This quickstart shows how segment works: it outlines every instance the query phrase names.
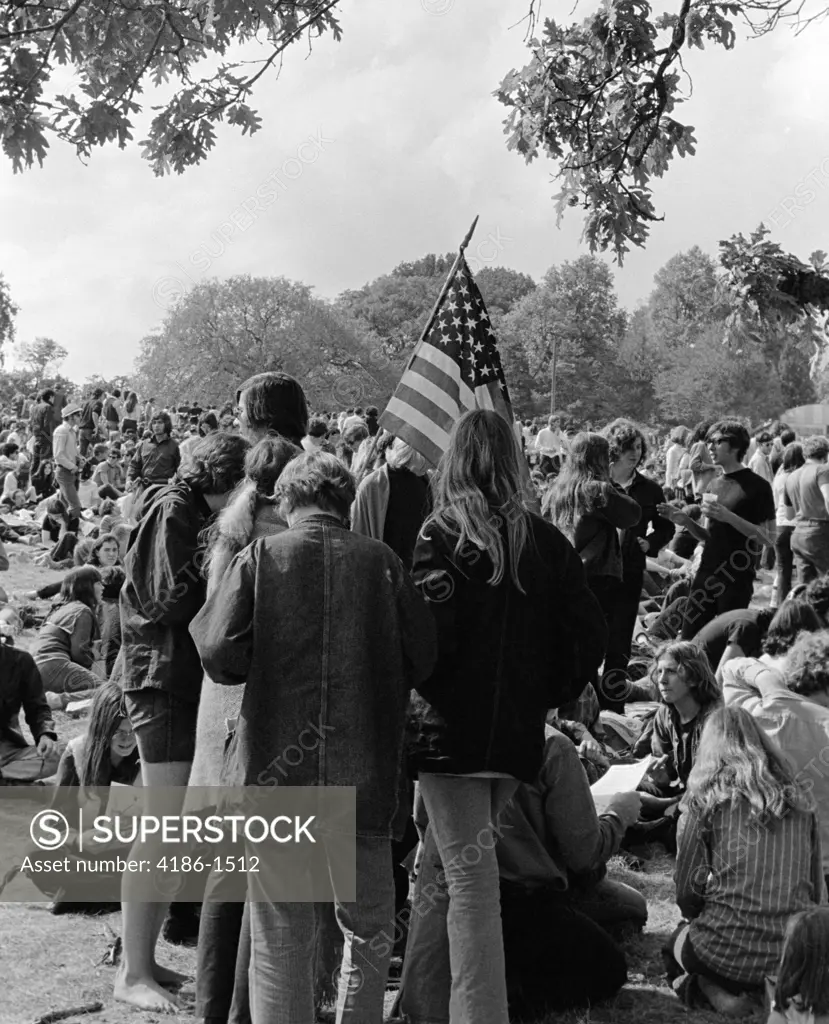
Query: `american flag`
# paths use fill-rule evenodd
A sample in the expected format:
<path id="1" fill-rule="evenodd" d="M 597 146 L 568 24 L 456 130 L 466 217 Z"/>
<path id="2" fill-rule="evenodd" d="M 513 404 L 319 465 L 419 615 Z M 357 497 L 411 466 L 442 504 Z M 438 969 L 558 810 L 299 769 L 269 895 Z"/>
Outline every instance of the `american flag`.
<path id="1" fill-rule="evenodd" d="M 513 417 L 510 399 L 491 323 L 482 298 L 464 258 L 461 257 L 446 295 L 425 337 L 421 340 L 388 405 L 379 420 L 380 425 L 412 446 L 435 466 L 448 445 L 449 434 L 455 421 L 467 410 L 481 408 L 499 411 L 512 426 Z"/>

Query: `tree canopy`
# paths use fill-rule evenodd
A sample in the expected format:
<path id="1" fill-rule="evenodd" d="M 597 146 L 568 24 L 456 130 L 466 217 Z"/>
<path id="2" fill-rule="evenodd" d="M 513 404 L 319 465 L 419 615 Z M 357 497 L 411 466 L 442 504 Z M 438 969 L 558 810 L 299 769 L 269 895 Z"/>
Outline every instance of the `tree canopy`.
<path id="1" fill-rule="evenodd" d="M 530 162 L 542 152 L 557 162 L 560 190 L 556 196 L 559 221 L 568 208 L 581 207 L 585 212 L 583 236 L 592 251 L 611 249 L 620 262 L 631 245 L 644 246 L 652 223 L 661 219 L 653 204 L 653 178 L 662 178 L 675 158 L 695 155 L 695 127 L 679 120 L 677 107 L 689 97 L 692 85 L 686 65 L 693 49 L 713 45 L 732 50 L 736 41 L 735 22 L 741 22 L 752 35 L 765 34 L 784 21 L 800 26 L 827 15 L 827 8 L 818 9 L 811 18 L 804 15 L 805 0 L 724 0 L 710 4 L 678 0 L 675 10 L 656 16 L 647 0 L 609 0 L 582 22 L 563 25 L 548 17 L 540 27 L 536 0 L 530 0 L 528 41 L 531 57 L 525 67 L 507 73 L 495 95 L 510 109 L 504 124 L 509 146 Z"/>
<path id="2" fill-rule="evenodd" d="M 174 94 L 156 110 L 142 149 L 157 176 L 202 162 L 215 144 L 216 125 L 224 121 L 251 135 L 261 127 L 261 119 L 248 103 L 256 82 L 271 69 L 278 69 L 283 53 L 291 44 L 329 33 L 339 40 L 341 31 L 334 10 L 337 0 L 119 0 L 34 0 L 24 3 L 5 3 L 0 10 L 0 145 L 16 172 L 44 161 L 51 136 L 71 145 L 80 157 L 87 158 L 94 147 L 114 142 L 123 148 L 132 140 L 135 124 L 145 107 L 145 89 L 172 82 Z M 235 44 L 260 43 L 262 56 L 254 61 L 231 58 Z M 77 85 L 63 93 L 64 68 L 71 72 Z M 204 71 L 202 62 L 211 67 L 220 60 L 217 70 Z"/>
<path id="3" fill-rule="evenodd" d="M 144 338 L 136 365 L 136 384 L 143 393 L 171 403 L 189 399 L 222 403 L 232 398 L 239 383 L 257 372 L 280 369 L 297 377 L 302 383 L 312 405 L 319 409 L 383 400 L 398 382 L 385 357 L 378 358 L 379 342 L 331 306 L 312 296 L 310 287 L 284 278 L 259 278 L 240 276 L 221 281 L 213 279 L 200 283 L 171 309 L 157 332 Z"/>
<path id="4" fill-rule="evenodd" d="M 15 318 L 19 310 L 11 298 L 9 287 L 2 274 L 0 274 L 0 366 L 3 365 L 5 355 L 4 346 L 15 341 Z"/>

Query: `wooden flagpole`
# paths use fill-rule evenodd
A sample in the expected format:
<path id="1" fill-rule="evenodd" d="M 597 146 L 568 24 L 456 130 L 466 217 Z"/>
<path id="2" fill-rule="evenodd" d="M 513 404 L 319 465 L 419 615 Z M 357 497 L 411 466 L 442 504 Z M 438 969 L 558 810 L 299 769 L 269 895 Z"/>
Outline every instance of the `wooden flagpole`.
<path id="1" fill-rule="evenodd" d="M 459 247 L 457 255 L 419 340 L 407 365 L 407 370 L 410 369 L 417 354 L 420 345 L 430 332 L 442 304 L 450 288 L 460 262 L 473 234 L 479 219 L 477 214 Z"/>

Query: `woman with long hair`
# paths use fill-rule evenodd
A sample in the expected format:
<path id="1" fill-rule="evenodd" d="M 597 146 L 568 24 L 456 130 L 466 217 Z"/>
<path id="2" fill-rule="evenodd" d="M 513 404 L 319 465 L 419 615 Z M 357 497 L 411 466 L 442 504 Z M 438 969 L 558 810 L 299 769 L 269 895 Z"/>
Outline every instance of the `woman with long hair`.
<path id="1" fill-rule="evenodd" d="M 619 531 L 632 529 L 639 523 L 642 513 L 641 505 L 611 479 L 609 441 L 600 434 L 584 432 L 574 438 L 567 459 L 546 498 L 545 513 L 573 544 L 584 564 L 588 585 L 598 600 L 608 626 L 622 596 L 623 563 Z M 605 676 L 597 690 L 602 707 L 617 706 L 626 686 L 623 678 L 620 690 L 620 678 L 616 668 L 608 666 Z"/>
<path id="2" fill-rule="evenodd" d="M 283 437 L 271 436 L 263 439 L 248 451 L 245 460 L 245 477 L 210 529 L 206 556 L 203 570 L 208 582 L 208 594 L 214 590 L 234 556 L 254 540 L 276 534 L 287 528 L 287 524 L 280 518 L 273 495 L 275 485 L 283 469 L 301 450 Z M 228 734 L 227 722 L 233 722 L 238 716 L 245 688 L 217 686 L 205 675 L 202 686 L 196 737 L 196 751 L 189 781 L 190 786 L 220 786 L 223 756 Z"/>
<path id="3" fill-rule="evenodd" d="M 62 582 L 59 602 L 41 629 L 33 655 L 42 679 L 45 691 L 68 696 L 98 688 L 102 679 L 90 670 L 96 659 L 99 634 L 97 612 L 103 589 L 99 570 L 91 566 L 83 566 L 69 572 Z"/>
<path id="4" fill-rule="evenodd" d="M 119 565 L 121 561 L 117 539 L 111 534 L 104 533 L 95 540 L 87 563 L 98 568 L 104 568 Z"/>
<path id="5" fill-rule="evenodd" d="M 793 507 L 786 503 L 786 482 L 791 473 L 803 466 L 805 462 L 802 445 L 792 441 L 784 450 L 781 464 L 774 477 L 772 488 L 776 512 L 776 529 L 774 550 L 777 569 L 776 582 L 772 597 L 773 606 L 781 606 L 792 587 L 794 557 L 791 546 L 791 541 L 795 526 Z"/>
<path id="6" fill-rule="evenodd" d="M 709 482 L 715 478 L 717 470 L 710 453 L 707 441 L 708 433 L 712 425 L 716 422 L 716 418 L 708 418 L 698 423 L 694 428 L 688 443 L 689 453 L 689 467 L 692 477 L 692 486 L 693 500 L 699 502 Z"/>
<path id="7" fill-rule="evenodd" d="M 787 924 L 781 962 L 773 985 L 770 1015 L 766 1024 L 829 1024 L 829 914 L 829 908 L 823 906 L 795 914 Z"/>
<path id="8" fill-rule="evenodd" d="M 218 587 L 226 569 L 236 555 L 254 541 L 287 530 L 287 523 L 280 517 L 274 496 L 274 488 L 283 469 L 301 450 L 285 438 L 268 435 L 249 450 L 245 459 L 245 477 L 210 530 L 204 572 L 207 578 L 209 595 Z M 196 993 L 198 1014 L 210 1020 L 227 1020 L 229 1015 L 247 1015 L 247 973 L 250 961 L 250 932 L 244 903 L 224 901 L 221 897 L 222 874 L 210 874 L 207 885 L 211 898 L 204 901 L 200 913 Z M 225 751 L 241 710 L 245 687 L 219 686 L 205 672 L 198 711 L 195 754 L 189 782 L 189 787 L 217 787 L 222 783 Z M 201 809 L 194 800 L 188 798 L 187 811 Z"/>
<path id="9" fill-rule="evenodd" d="M 90 710 L 88 725 L 85 733 L 70 740 L 62 755 L 55 782 L 56 787 L 109 787 L 115 782 L 127 785 L 135 784 L 140 774 L 140 767 L 135 736 L 124 706 L 124 694 L 116 682 L 104 682 L 96 691 Z"/>
<path id="10" fill-rule="evenodd" d="M 765 734 L 748 710 L 727 706 L 712 713 L 707 720 L 689 780 L 686 807 L 679 826 L 676 884 L 678 905 L 685 919 L 670 941 L 665 959 L 677 987 L 691 997 L 695 986 L 702 1002 L 731 1015 L 750 1012 L 762 996 L 765 977 L 774 973 L 781 956 L 786 925 L 791 915 L 818 906 L 825 898 L 817 820 L 811 795 L 802 787 L 788 758 Z M 677 979 L 683 974 L 690 977 L 684 984 Z"/>
<path id="11" fill-rule="evenodd" d="M 495 411 L 476 410 L 465 413 L 454 425 L 447 448 L 432 482 L 433 510 L 424 523 L 414 552 L 413 577 L 433 612 L 438 632 L 438 662 L 429 680 L 415 687 L 420 697 L 413 712 L 411 766 L 419 775 L 420 790 L 447 880 L 449 895 L 447 922 L 452 994 L 459 1020 L 488 1024 L 507 1024 L 508 1010 L 495 842 L 482 841 L 521 781 L 533 782 L 542 764 L 546 710 L 564 704 L 580 691 L 601 660 L 606 633 L 599 606 L 587 588 L 581 561 L 560 531 L 525 507 L 520 453 L 510 424 Z M 552 622 L 558 626 L 560 650 L 551 658 L 548 633 Z M 443 1020 L 449 1018 L 450 991 L 445 991 Z M 471 843 L 477 859 L 459 861 Z"/>
<path id="12" fill-rule="evenodd" d="M 130 391 L 127 396 L 124 406 L 124 415 L 122 420 L 120 429 L 122 434 L 132 433 L 137 435 L 139 410 L 138 412 L 138 396 L 134 391 Z"/>

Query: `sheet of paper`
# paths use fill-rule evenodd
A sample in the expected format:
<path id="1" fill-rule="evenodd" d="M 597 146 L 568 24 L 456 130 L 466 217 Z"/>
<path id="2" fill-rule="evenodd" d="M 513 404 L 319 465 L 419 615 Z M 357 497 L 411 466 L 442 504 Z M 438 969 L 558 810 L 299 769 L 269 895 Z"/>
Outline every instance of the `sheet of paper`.
<path id="1" fill-rule="evenodd" d="M 597 810 L 600 812 L 613 796 L 620 793 L 635 791 L 642 780 L 653 759 L 649 756 L 632 764 L 622 764 L 612 765 L 606 774 L 590 787 Z"/>

